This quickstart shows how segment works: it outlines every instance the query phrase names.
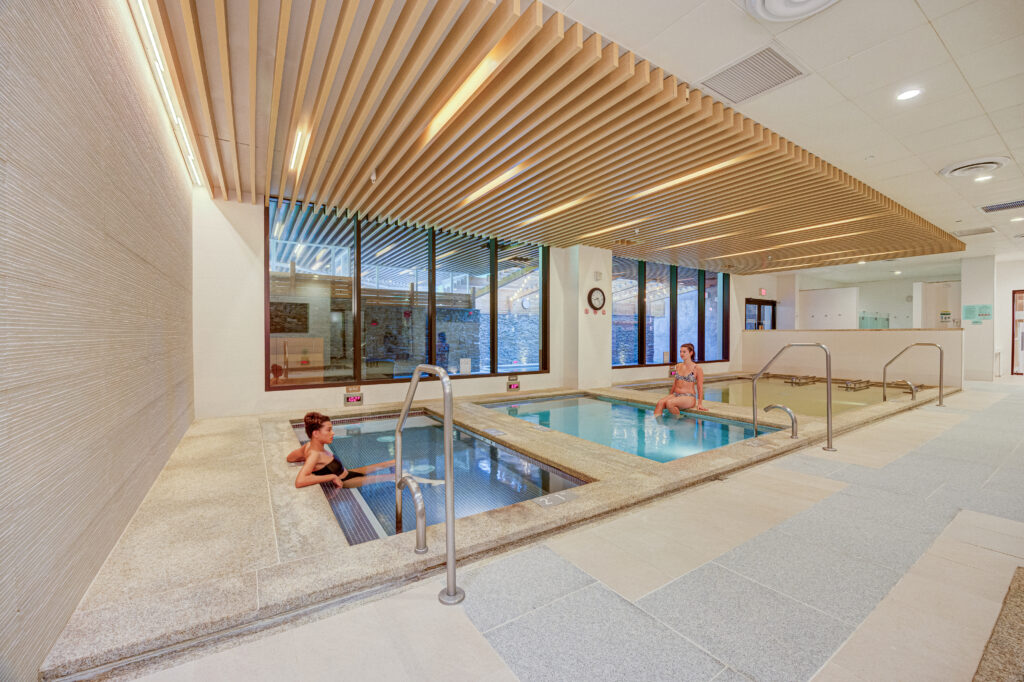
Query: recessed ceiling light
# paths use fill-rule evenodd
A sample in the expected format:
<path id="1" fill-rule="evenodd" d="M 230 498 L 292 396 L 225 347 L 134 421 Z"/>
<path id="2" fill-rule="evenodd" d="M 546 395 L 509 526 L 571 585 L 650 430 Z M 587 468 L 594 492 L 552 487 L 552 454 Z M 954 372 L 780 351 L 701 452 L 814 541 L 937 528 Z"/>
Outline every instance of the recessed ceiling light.
<path id="1" fill-rule="evenodd" d="M 974 182 L 984 182 L 992 179 L 994 177 L 991 175 L 982 175 L 974 178 Z"/>
<path id="2" fill-rule="evenodd" d="M 892 272 L 894 273 L 893 274 L 897 276 L 902 274 L 900 270 L 896 270 Z"/>
<path id="3" fill-rule="evenodd" d="M 756 18 L 773 22 L 794 22 L 806 18 L 823 10 L 834 4 L 838 0 L 746 0 L 746 11 Z"/>
<path id="4" fill-rule="evenodd" d="M 859 260 L 858 263 L 859 265 L 863 265 L 867 263 L 866 262 L 865 260 Z"/>
<path id="5" fill-rule="evenodd" d="M 902 101 L 908 100 L 916 97 L 921 94 L 922 91 L 919 89 L 909 89 L 902 92 L 897 95 L 897 100 Z"/>
<path id="6" fill-rule="evenodd" d="M 1024 217 L 1015 217 L 1010 219 L 1010 222 L 1020 222 L 1024 221 Z"/>

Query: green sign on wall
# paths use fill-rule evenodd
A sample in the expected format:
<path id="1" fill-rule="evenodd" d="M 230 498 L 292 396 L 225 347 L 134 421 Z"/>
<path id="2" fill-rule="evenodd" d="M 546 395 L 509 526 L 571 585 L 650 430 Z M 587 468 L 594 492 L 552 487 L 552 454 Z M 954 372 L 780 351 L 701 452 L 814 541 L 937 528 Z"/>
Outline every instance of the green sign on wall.
<path id="1" fill-rule="evenodd" d="M 990 304 L 985 304 L 981 305 L 962 305 L 962 321 L 980 322 L 986 320 L 991 320 L 993 316 L 993 306 Z"/>

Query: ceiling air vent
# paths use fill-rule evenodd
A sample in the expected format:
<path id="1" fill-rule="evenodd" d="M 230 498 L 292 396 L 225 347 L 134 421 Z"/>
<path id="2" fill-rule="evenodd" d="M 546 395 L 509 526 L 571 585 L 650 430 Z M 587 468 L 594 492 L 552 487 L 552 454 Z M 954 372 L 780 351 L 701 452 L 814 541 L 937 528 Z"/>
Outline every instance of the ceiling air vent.
<path id="1" fill-rule="evenodd" d="M 980 207 L 986 213 L 1015 209 L 1024 207 L 1024 200 L 1017 200 L 998 204 L 994 204 Z"/>
<path id="2" fill-rule="evenodd" d="M 1009 159 L 1005 157 L 985 157 L 957 163 L 951 164 L 939 171 L 940 175 L 951 177 L 974 177 L 1000 169 L 1008 163 Z"/>
<path id="3" fill-rule="evenodd" d="M 746 0 L 746 10 L 753 16 L 760 19 L 773 22 L 791 22 L 800 20 L 823 10 L 834 4 L 838 0 Z"/>
<path id="4" fill-rule="evenodd" d="M 703 81 L 702 85 L 734 103 L 738 103 L 764 93 L 803 75 L 801 71 L 770 46 L 732 65 Z"/>
<path id="5" fill-rule="evenodd" d="M 993 227 L 987 226 L 988 227 L 975 228 L 955 231 L 951 234 L 959 238 L 988 234 L 995 232 Z"/>

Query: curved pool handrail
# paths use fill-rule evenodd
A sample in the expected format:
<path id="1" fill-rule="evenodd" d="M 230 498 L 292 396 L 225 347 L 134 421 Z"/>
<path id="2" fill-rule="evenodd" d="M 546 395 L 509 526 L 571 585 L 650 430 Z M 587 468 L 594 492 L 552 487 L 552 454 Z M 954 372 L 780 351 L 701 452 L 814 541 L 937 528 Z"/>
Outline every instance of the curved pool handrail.
<path id="1" fill-rule="evenodd" d="M 939 350 L 939 393 L 937 406 L 944 406 L 943 397 L 943 391 L 944 385 L 943 380 L 944 358 L 944 350 L 940 344 L 928 342 L 918 342 L 907 346 L 891 359 L 883 366 L 883 375 L 882 384 L 883 394 L 882 398 L 883 402 L 887 401 L 887 384 L 886 380 L 888 367 L 910 349 L 916 346 L 933 346 Z M 916 393 L 913 393 L 913 399 L 916 399 Z"/>
<path id="2" fill-rule="evenodd" d="M 426 534 L 425 507 L 422 493 L 418 483 L 411 474 L 403 474 L 396 484 L 398 491 L 407 486 L 412 494 L 416 519 L 416 546 L 414 550 L 417 554 L 427 553 Z"/>
<path id="3" fill-rule="evenodd" d="M 794 439 L 798 438 L 798 429 L 797 418 L 794 412 L 789 408 L 780 404 L 771 404 L 762 409 L 767 412 L 773 409 L 778 409 L 783 411 L 789 415 L 791 422 L 791 438 Z"/>
<path id="4" fill-rule="evenodd" d="M 757 437 L 757 381 L 783 352 L 792 347 L 819 347 L 825 352 L 826 362 L 826 377 L 827 435 L 827 444 L 823 449 L 827 451 L 835 451 L 833 444 L 832 411 L 832 399 L 831 356 L 828 347 L 821 343 L 803 342 L 786 343 L 758 372 L 751 377 L 752 385 L 752 417 L 754 436 Z"/>
<path id="5" fill-rule="evenodd" d="M 421 373 L 435 374 L 440 380 L 443 396 L 443 426 L 445 471 L 444 475 L 445 495 L 446 550 L 447 580 L 446 588 L 440 592 L 439 599 L 443 604 L 453 605 L 462 601 L 466 594 L 456 584 L 455 551 L 455 525 L 453 476 L 453 412 L 451 382 L 447 371 L 438 365 L 420 364 L 414 369 L 404 403 L 397 422 L 395 433 L 396 522 L 396 532 L 402 532 L 402 493 L 399 485 L 404 474 L 402 468 L 402 432 L 417 389 Z"/>

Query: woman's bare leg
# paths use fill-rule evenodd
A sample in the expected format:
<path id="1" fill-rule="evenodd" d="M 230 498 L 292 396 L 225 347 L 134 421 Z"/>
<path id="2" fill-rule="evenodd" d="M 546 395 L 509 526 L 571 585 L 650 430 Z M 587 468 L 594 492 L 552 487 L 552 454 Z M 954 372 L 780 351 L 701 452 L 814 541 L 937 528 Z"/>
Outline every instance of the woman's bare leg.
<path id="1" fill-rule="evenodd" d="M 669 400 L 670 396 L 669 397 L 665 397 L 659 400 L 655 407 L 654 414 L 655 417 L 660 417 L 662 414 L 668 400 Z"/>
<path id="2" fill-rule="evenodd" d="M 388 460 L 390 461 L 381 462 L 351 469 L 351 471 L 358 473 L 367 474 L 380 469 L 395 466 L 395 460 Z"/>
<path id="3" fill-rule="evenodd" d="M 680 410 L 689 409 L 695 406 L 696 400 L 694 396 L 686 395 L 669 400 L 666 406 L 670 413 L 674 416 L 680 416 Z"/>
<path id="4" fill-rule="evenodd" d="M 364 476 L 352 478 L 343 481 L 343 487 L 350 488 L 360 487 L 373 484 L 390 482 L 394 483 L 394 475 L 377 475 L 375 476 Z"/>

